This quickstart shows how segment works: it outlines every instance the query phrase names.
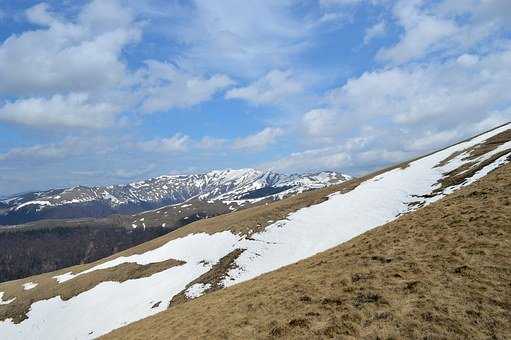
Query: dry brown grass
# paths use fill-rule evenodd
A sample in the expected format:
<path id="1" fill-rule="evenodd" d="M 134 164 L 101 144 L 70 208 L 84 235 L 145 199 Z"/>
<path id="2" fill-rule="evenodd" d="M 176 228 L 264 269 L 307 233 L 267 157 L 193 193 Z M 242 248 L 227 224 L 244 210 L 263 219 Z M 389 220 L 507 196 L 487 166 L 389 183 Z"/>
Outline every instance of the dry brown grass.
<path id="1" fill-rule="evenodd" d="M 501 157 L 509 153 L 510 149 L 501 151 L 481 162 L 476 162 L 475 159 L 492 151 L 501 145 L 511 140 L 511 129 L 509 129 L 489 138 L 483 143 L 481 143 L 463 152 L 467 152 L 470 155 L 464 159 L 468 162 L 446 174 L 439 182 L 440 186 L 433 193 L 433 195 L 444 190 L 445 188 L 461 184 L 466 180 L 485 167 L 491 164 Z M 444 165 L 462 152 L 456 152 L 443 161 L 438 164 L 440 165 Z"/>
<path id="2" fill-rule="evenodd" d="M 121 280 L 126 276 L 121 272 L 129 268 L 124 265 L 121 270 L 111 269 L 104 271 L 95 271 L 76 278 L 64 284 L 57 284 L 53 277 L 67 272 L 79 273 L 99 264 L 119 257 L 140 254 L 159 247 L 172 240 L 193 233 L 205 232 L 211 234 L 225 230 L 229 230 L 235 233 L 250 235 L 263 229 L 272 221 L 284 219 L 291 213 L 305 207 L 326 201 L 328 195 L 335 192 L 347 192 L 354 189 L 362 182 L 387 171 L 397 168 L 406 168 L 410 161 L 374 172 L 363 177 L 325 188 L 307 192 L 279 201 L 267 204 L 263 204 L 231 213 L 198 221 L 190 224 L 163 236 L 95 262 L 71 267 L 56 271 L 0 284 L 0 292 L 4 292 L 3 300 L 16 299 L 12 304 L 0 305 L 0 320 L 12 317 L 16 323 L 23 320 L 32 303 L 60 295 L 66 300 L 102 282 L 110 280 Z M 213 291 L 218 288 L 215 284 L 215 275 L 218 276 L 225 272 L 225 266 L 219 265 L 211 272 L 213 285 L 209 291 Z M 135 268 L 136 271 L 143 271 L 147 273 L 156 273 L 162 264 L 152 264 L 151 269 Z M 483 147 L 490 148 L 511 138 L 511 133 L 493 141 L 492 145 Z M 22 290 L 22 284 L 28 282 L 35 282 L 39 285 L 31 290 L 26 291 Z M 185 302 L 186 298 L 181 294 L 172 302 L 176 304 Z M 229 260 L 220 264 L 230 265 Z M 171 264 L 166 262 L 163 266 Z"/>
<path id="3" fill-rule="evenodd" d="M 510 129 L 491 137 L 485 141 L 485 143 L 479 145 L 472 150 L 469 159 L 473 159 L 483 155 L 495 149 L 502 144 L 510 140 L 511 140 L 511 129 Z"/>
<path id="4" fill-rule="evenodd" d="M 207 272 L 191 282 L 180 292 L 173 297 L 169 305 L 171 307 L 189 301 L 185 293 L 189 287 L 197 283 L 207 283 L 211 286 L 202 293 L 209 293 L 223 288 L 222 281 L 225 276 L 229 270 L 233 268 L 235 264 L 234 262 L 241 254 L 244 251 L 240 249 L 236 249 L 231 252 L 222 258 Z"/>
<path id="5" fill-rule="evenodd" d="M 193 233 L 205 232 L 210 234 L 226 230 L 249 235 L 266 227 L 270 220 L 279 220 L 284 218 L 292 212 L 304 207 L 319 203 L 327 199 L 327 195 L 336 192 L 342 192 L 351 190 L 359 184 L 361 180 L 352 180 L 341 184 L 313 191 L 309 191 L 280 201 L 253 207 L 227 214 L 194 222 L 170 233 L 98 261 L 92 263 L 78 265 L 52 272 L 12 281 L 0 283 L 0 292 L 4 292 L 3 300 L 17 299 L 8 305 L 0 305 L 0 320 L 12 317 L 14 322 L 20 322 L 25 319 L 32 303 L 58 296 L 68 299 L 85 291 L 104 281 L 121 281 L 125 276 L 123 270 L 130 275 L 129 266 L 123 266 L 118 271 L 116 268 L 94 271 L 59 285 L 53 277 L 67 272 L 78 273 L 97 265 L 121 256 L 128 256 L 136 254 L 140 254 L 159 247 L 172 240 Z M 22 283 L 33 282 L 38 283 L 37 287 L 28 291 L 23 290 Z M 157 264 L 149 265 L 155 273 L 165 269 Z M 142 270 L 145 266 L 138 266 L 137 271 Z M 214 284 L 211 290 L 216 290 L 217 288 Z M 218 276 L 222 273 L 218 271 Z"/>
<path id="6" fill-rule="evenodd" d="M 420 338 L 429 339 L 482 338 L 505 339 L 511 337 L 511 166 L 506 165 L 479 181 L 433 204 L 366 233 L 328 251 L 244 283 L 206 295 L 115 331 L 104 337 L 120 339 L 218 338 L 353 338 L 378 339 Z"/>
<path id="7" fill-rule="evenodd" d="M 100 283 L 108 281 L 121 282 L 131 279 L 147 277 L 172 267 L 184 264 L 184 262 L 171 259 L 169 260 L 145 265 L 141 265 L 134 263 L 124 263 L 118 266 L 108 269 L 95 270 L 94 275 L 83 275 L 69 281 L 56 285 L 55 280 L 48 277 L 43 276 L 39 278 L 36 276 L 29 279 L 13 281 L 17 283 L 5 287 L 10 296 L 15 296 L 16 300 L 7 305 L 0 305 L 0 314 L 3 319 L 8 318 L 12 318 L 15 323 L 21 322 L 25 319 L 32 303 L 41 300 L 45 300 L 60 295 L 63 300 L 67 300 L 94 287 Z M 31 290 L 24 290 L 22 286 L 18 281 L 33 282 L 39 284 Z"/>

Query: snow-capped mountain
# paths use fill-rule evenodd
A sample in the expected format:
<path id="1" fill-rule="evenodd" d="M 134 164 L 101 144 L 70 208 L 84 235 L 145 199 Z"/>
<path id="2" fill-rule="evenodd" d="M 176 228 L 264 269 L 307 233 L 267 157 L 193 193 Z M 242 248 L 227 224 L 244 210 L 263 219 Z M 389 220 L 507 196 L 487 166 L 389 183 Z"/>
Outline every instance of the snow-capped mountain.
<path id="1" fill-rule="evenodd" d="M 91 339 L 179 304 L 219 289 L 243 282 L 324 251 L 363 233 L 437 201 L 457 190 L 475 182 L 494 170 L 511 162 L 511 123 L 424 157 L 335 186 L 303 193 L 290 198 L 187 225 L 162 237 L 97 262 L 10 282 L 0 284 L 0 337 L 12 339 L 42 338 L 63 339 Z"/>
<path id="2" fill-rule="evenodd" d="M 335 172 L 323 172 L 308 174 L 299 174 L 289 175 L 252 169 L 239 169 L 237 170 L 217 170 L 201 174 L 161 176 L 147 180 L 121 185 L 87 187 L 81 186 L 63 189 L 56 189 L 19 195 L 0 202 L 0 224 L 14 224 L 46 218 L 102 217 L 117 213 L 133 213 L 179 203 L 195 198 L 202 200 L 227 202 L 259 199 L 267 197 L 279 198 L 291 194 L 342 182 L 351 178 L 346 175 Z"/>

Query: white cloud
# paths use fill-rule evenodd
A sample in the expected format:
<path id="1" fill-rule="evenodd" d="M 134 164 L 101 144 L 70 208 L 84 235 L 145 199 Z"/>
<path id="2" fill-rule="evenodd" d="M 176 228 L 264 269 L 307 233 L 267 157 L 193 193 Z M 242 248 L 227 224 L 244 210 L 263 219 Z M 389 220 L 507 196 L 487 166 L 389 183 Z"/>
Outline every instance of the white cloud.
<path id="1" fill-rule="evenodd" d="M 357 121 L 354 119 L 350 119 L 350 116 L 340 114 L 337 109 L 330 107 L 332 108 L 324 108 L 312 109 L 304 114 L 302 120 L 302 124 L 308 134 L 315 137 L 330 137 L 347 130 L 353 127 L 353 123 Z M 324 138 L 327 143 L 331 139 Z"/>
<path id="2" fill-rule="evenodd" d="M 233 82 L 228 76 L 217 74 L 207 78 L 199 77 L 177 68 L 174 65 L 153 60 L 148 60 L 146 63 L 147 68 L 139 72 L 141 79 L 141 95 L 143 96 L 142 109 L 145 112 L 151 112 L 164 111 L 173 108 L 180 108 L 189 107 L 204 101 L 211 99 L 214 94 L 233 84 Z"/>
<path id="3" fill-rule="evenodd" d="M 386 31 L 386 25 L 385 21 L 380 21 L 372 26 L 367 28 L 365 32 L 364 40 L 364 44 L 368 44 L 374 39 L 382 36 L 385 35 Z"/>
<path id="4" fill-rule="evenodd" d="M 222 138 L 215 138 L 207 136 L 205 136 L 195 144 L 200 149 L 209 150 L 213 149 L 217 149 L 223 146 L 227 143 L 227 140 Z"/>
<path id="5" fill-rule="evenodd" d="M 508 0 L 475 1 L 471 0 L 408 1 L 364 0 L 319 0 L 319 7 L 290 0 L 245 2 L 195 0 L 191 2 L 157 0 L 146 2 L 95 0 L 70 13 L 42 3 L 33 7 L 24 14 L 33 27 L 30 31 L 14 34 L 0 43 L 0 121 L 32 126 L 65 126 L 46 138 L 86 132 L 66 128 L 99 128 L 116 125 L 141 111 L 147 113 L 190 107 L 217 97 L 242 99 L 256 105 L 277 104 L 284 106 L 271 120 L 273 126 L 248 136 L 232 139 L 207 137 L 195 139 L 183 134 L 160 138 L 148 135 L 146 141 L 112 138 L 109 143 L 93 145 L 69 141 L 14 148 L 1 154 L 2 166 L 22 160 L 55 160 L 50 175 L 58 173 L 59 166 L 79 171 L 85 163 L 104 168 L 103 179 L 115 169 L 135 169 L 143 162 L 156 162 L 160 171 L 176 162 L 181 168 L 197 166 L 191 162 L 210 162 L 224 166 L 238 163 L 243 152 L 272 146 L 281 151 L 278 142 L 285 131 L 275 126 L 291 125 L 294 136 L 286 135 L 286 146 L 303 150 L 275 162 L 274 167 L 296 171 L 330 168 L 365 170 L 402 160 L 495 126 L 511 118 L 510 78 L 511 60 L 509 36 L 502 31 L 511 27 L 511 6 Z M 356 76 L 319 98 L 312 89 L 324 89 L 341 76 L 342 62 L 333 69 L 331 64 L 319 65 L 322 59 L 311 59 L 315 54 L 300 54 L 309 48 L 331 42 L 332 24 L 359 18 L 352 14 L 360 3 L 384 5 L 375 25 L 366 27 L 364 39 L 366 45 L 386 33 L 398 42 L 379 50 L 381 66 L 371 65 L 369 71 Z M 89 152 L 97 154 L 109 144 L 117 147 L 115 166 L 99 157 L 85 155 Z M 162 46 L 156 33 L 165 31 L 172 40 L 169 48 Z M 168 61 L 143 60 L 156 57 L 153 48 L 158 48 L 157 56 L 168 55 Z M 311 74 L 320 75 L 311 86 Z M 93 133 L 117 133 L 121 131 L 107 130 Z M 240 79 L 241 85 L 234 86 L 232 79 Z M 142 30 L 150 38 L 142 42 Z M 168 153 L 173 157 L 163 157 L 157 152 Z M 328 37 L 319 33 L 329 28 Z M 141 114 L 140 119 L 153 120 Z"/>
<path id="6" fill-rule="evenodd" d="M 309 44 L 310 31 L 304 19 L 298 16 L 294 10 L 297 5 L 296 1 L 288 0 L 279 1 L 265 0 L 242 2 L 234 0 L 216 1 L 195 0 L 192 5 L 186 8 L 192 8 L 187 15 L 187 20 L 172 27 L 167 33 L 171 39 L 187 46 L 184 56 L 180 62 L 196 67 L 223 73 L 227 72 L 242 75 L 258 75 L 272 67 L 286 67 L 290 62 L 290 58 Z"/>
<path id="7" fill-rule="evenodd" d="M 377 148 L 365 151 L 363 151 L 356 155 L 356 162 L 361 165 L 363 164 L 367 166 L 369 164 L 377 164 L 377 166 L 381 166 L 383 164 L 395 164 L 411 158 L 411 153 L 399 150 L 375 149 Z"/>
<path id="8" fill-rule="evenodd" d="M 361 3 L 365 0 L 319 0 L 320 6 L 323 7 L 341 6 L 359 4 Z"/>
<path id="9" fill-rule="evenodd" d="M 342 86 L 327 93 L 326 98 L 327 105 L 305 112 L 302 117 L 302 129 L 307 133 L 307 145 L 342 145 L 330 153 L 345 152 L 351 156 L 351 162 L 345 168 L 351 172 L 357 173 L 362 170 L 372 169 L 401 161 L 450 144 L 486 130 L 508 121 L 511 116 L 511 94 L 508 90 L 511 86 L 511 48 L 504 44 L 508 49 L 498 50 L 482 54 L 464 54 L 450 58 L 442 62 L 418 63 L 387 68 L 365 73 L 358 77 L 350 79 Z M 363 143 L 352 146 L 344 142 L 355 137 L 362 137 Z"/>
<path id="10" fill-rule="evenodd" d="M 466 25 L 466 29 L 472 27 L 472 33 L 484 33 L 489 34 L 499 29 L 504 28 L 509 29 L 511 26 L 511 3 L 506 0 L 486 0 L 482 1 L 462 0 L 444 0 L 435 6 L 435 11 L 438 15 L 454 17 L 469 17 L 470 21 Z M 481 37 L 476 34 L 476 38 Z"/>
<path id="11" fill-rule="evenodd" d="M 189 146 L 191 141 L 189 136 L 178 133 L 168 138 L 154 139 L 137 143 L 136 146 L 140 149 L 147 152 L 164 153 L 170 153 L 181 152 L 186 151 Z"/>
<path id="12" fill-rule="evenodd" d="M 376 5 L 383 4 L 393 0 L 319 0 L 319 5 L 320 7 L 325 9 L 338 8 L 344 9 L 346 7 L 364 4 Z"/>
<path id="13" fill-rule="evenodd" d="M 19 147 L 15 147 L 0 155 L 0 161 L 33 161 L 39 164 L 44 160 L 53 160 L 64 159 L 73 156 L 77 156 L 87 154 L 89 155 L 94 154 L 102 155 L 113 152 L 118 149 L 115 145 L 102 138 L 94 137 L 69 137 L 59 142 L 46 144 L 38 144 L 30 146 Z"/>
<path id="14" fill-rule="evenodd" d="M 30 8 L 26 12 L 26 16 L 29 22 L 37 25 L 44 26 L 49 26 L 53 24 L 56 20 L 53 16 L 49 11 L 48 4 L 44 3 L 40 3 Z"/>
<path id="15" fill-rule="evenodd" d="M 338 169 L 344 168 L 350 163 L 351 159 L 349 154 L 338 148 L 322 148 L 293 153 L 286 157 L 265 164 L 260 167 L 276 171 L 287 172 L 297 172 L 316 171 Z"/>
<path id="16" fill-rule="evenodd" d="M 475 65 L 476 65 L 479 60 L 479 58 L 477 55 L 467 54 L 463 54 L 457 58 L 457 62 L 461 65 L 467 67 L 471 67 Z"/>
<path id="17" fill-rule="evenodd" d="M 511 49 L 475 57 L 470 57 L 471 61 L 479 60 L 471 65 L 460 63 L 457 58 L 448 60 L 443 63 L 417 64 L 404 67 L 397 67 L 366 73 L 357 78 L 350 79 L 345 85 L 331 92 L 329 97 L 337 119 L 345 120 L 361 118 L 366 120 L 370 117 L 390 117 L 395 123 L 408 125 L 421 124 L 448 127 L 461 122 L 478 122 L 490 113 L 511 105 L 511 94 L 508 90 L 511 85 Z"/>
<path id="18" fill-rule="evenodd" d="M 100 91 L 121 85 L 126 79 L 126 68 L 121 59 L 121 52 L 128 44 L 139 41 L 141 29 L 129 12 L 115 1 L 93 1 L 84 8 L 75 22 L 61 20 L 48 11 L 48 5 L 40 4 L 27 10 L 27 17 L 32 23 L 43 26 L 37 30 L 27 31 L 19 35 L 12 35 L 0 45 L 0 92 L 16 96 L 39 95 L 50 95 L 55 93 Z M 90 19 L 91 14 L 95 16 L 95 20 Z"/>
<path id="19" fill-rule="evenodd" d="M 459 29 L 456 24 L 451 20 L 428 14 L 420 10 L 421 1 L 400 1 L 394 9 L 394 13 L 399 22 L 405 30 L 404 35 L 397 44 L 389 48 L 384 48 L 379 51 L 378 58 L 388 61 L 399 63 L 405 62 L 415 58 L 420 57 L 429 52 L 438 45 L 442 44 L 443 40 L 447 39 L 458 33 Z"/>
<path id="20" fill-rule="evenodd" d="M 452 142 L 459 138 L 457 131 L 451 130 L 447 131 L 442 131 L 438 132 L 426 131 L 423 136 L 417 139 L 413 140 L 408 148 L 414 150 L 426 150 L 435 147 L 439 145 L 447 145 Z"/>
<path id="21" fill-rule="evenodd" d="M 6 152 L 0 155 L 0 161 L 27 159 L 54 158 L 60 158 L 65 157 L 68 151 L 57 145 L 33 145 L 35 146 L 13 148 Z"/>
<path id="22" fill-rule="evenodd" d="M 268 127 L 255 134 L 240 138 L 234 141 L 233 146 L 235 149 L 252 150 L 260 150 L 264 148 L 270 144 L 275 142 L 277 138 L 281 136 L 285 132 L 280 128 Z"/>
<path id="23" fill-rule="evenodd" d="M 115 169 L 111 172 L 102 174 L 106 176 L 126 180 L 124 179 L 129 179 L 140 178 L 143 176 L 149 176 L 150 174 L 157 166 L 153 163 L 152 163 L 142 167 L 124 169 L 122 168 Z"/>
<path id="24" fill-rule="evenodd" d="M 108 1 L 95 0 L 87 3 L 73 19 L 69 19 L 50 11 L 50 7 L 44 2 L 30 8 L 25 12 L 26 18 L 29 22 L 40 27 L 16 35 L 12 35 L 0 43 L 0 91 L 7 99 L 0 108 L 0 120 L 37 127 L 46 127 L 55 126 L 87 128 L 100 128 L 113 125 L 121 112 L 133 102 L 134 96 L 130 89 L 131 76 L 123 60 L 122 52 L 128 45 L 139 41 L 141 34 L 141 27 L 130 10 L 124 7 L 116 0 Z"/>
<path id="25" fill-rule="evenodd" d="M 0 120 L 33 126 L 57 126 L 98 128 L 112 125 L 128 112 L 140 110 L 147 113 L 189 107 L 210 99 L 218 92 L 234 83 L 227 75 L 215 74 L 205 77 L 170 64 L 154 60 L 147 61 L 139 70 L 129 70 L 124 53 L 129 46 L 140 42 L 143 24 L 135 17 L 135 13 L 117 0 L 105 1 L 94 0 L 82 7 L 77 16 L 70 18 L 56 15 L 45 2 L 27 9 L 26 14 L 27 21 L 41 27 L 11 36 L 0 44 L 0 92 L 11 99 L 0 110 Z"/>
<path id="26" fill-rule="evenodd" d="M 229 90 L 224 97 L 230 99 L 243 99 L 256 104 L 274 104 L 280 101 L 284 98 L 298 93 L 303 91 L 303 86 L 299 80 L 294 77 L 291 71 L 272 70 L 263 77 L 245 87 L 240 87 Z"/>
<path id="27" fill-rule="evenodd" d="M 104 1 L 92 0 L 80 12 L 78 20 L 81 25 L 88 28 L 93 34 L 101 34 L 105 32 L 126 31 L 124 32 L 134 34 L 133 38 L 138 39 L 140 34 L 141 24 L 135 20 L 135 15 L 130 6 L 127 6 L 119 0 L 110 0 Z"/>
<path id="28" fill-rule="evenodd" d="M 432 3 L 421 0 L 399 0 L 393 8 L 393 14 L 398 24 L 404 31 L 400 39 L 394 46 L 382 48 L 377 55 L 380 60 L 399 64 L 423 58 L 435 53 L 449 56 L 474 47 L 489 38 L 496 37 L 511 26 L 511 6 L 509 1 L 505 0 L 476 1 L 466 0 L 462 1 L 456 0 L 446 0 Z"/>
<path id="29" fill-rule="evenodd" d="M 110 126 L 116 121 L 116 115 L 120 110 L 120 108 L 110 103 L 100 103 L 91 101 L 88 95 L 83 93 L 72 93 L 64 96 L 59 94 L 46 98 L 39 97 L 24 99 L 19 99 L 12 102 L 8 102 L 0 107 L 0 121 L 15 123 L 32 126 L 56 126 L 86 128 L 102 128 Z"/>
<path id="30" fill-rule="evenodd" d="M 288 156 L 261 165 L 261 167 L 284 172 L 300 172 L 330 170 L 338 170 L 351 175 L 361 175 L 373 169 L 381 168 L 390 164 L 395 164 L 418 155 L 412 151 L 404 150 L 388 142 L 388 137 L 383 133 L 369 128 L 362 132 L 362 136 L 350 138 L 334 144 L 330 143 L 327 147 L 307 150 L 293 153 Z"/>

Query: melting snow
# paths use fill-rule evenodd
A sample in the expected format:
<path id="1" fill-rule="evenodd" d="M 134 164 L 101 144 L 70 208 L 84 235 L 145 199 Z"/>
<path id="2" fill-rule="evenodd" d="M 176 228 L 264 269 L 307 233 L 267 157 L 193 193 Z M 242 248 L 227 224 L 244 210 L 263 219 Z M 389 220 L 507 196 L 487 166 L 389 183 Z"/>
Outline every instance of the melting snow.
<path id="1" fill-rule="evenodd" d="M 24 283 L 23 285 L 23 289 L 26 290 L 30 290 L 34 288 L 38 285 L 38 283 L 28 282 L 29 283 Z"/>
<path id="2" fill-rule="evenodd" d="M 185 294 L 188 299 L 191 299 L 196 298 L 204 294 L 205 291 L 211 287 L 211 284 L 207 283 L 208 284 L 200 283 L 196 283 L 190 287 L 186 290 Z"/>
<path id="3" fill-rule="evenodd" d="M 0 305 L 7 305 L 14 301 L 16 299 L 15 297 L 9 300 L 3 301 L 3 298 L 4 292 L 0 292 Z M 2 333 L 0 328 L 0 334 Z M 1 322 L 0 325 L 1 327 Z"/>
<path id="4" fill-rule="evenodd" d="M 31 205 L 37 205 L 40 207 L 37 209 L 41 209 L 43 205 L 44 206 L 51 206 L 52 204 L 51 202 L 47 201 L 30 201 L 21 204 L 15 207 L 15 210 L 18 210 L 22 208 L 23 207 Z"/>
<path id="5" fill-rule="evenodd" d="M 72 272 L 66 272 L 66 273 L 52 277 L 56 279 L 58 283 L 62 283 L 69 280 L 70 279 L 74 277 L 74 273 L 73 275 Z"/>
<path id="6" fill-rule="evenodd" d="M 102 196 L 105 200 L 109 200 L 113 203 L 112 204 L 116 205 L 121 203 L 117 198 L 108 192 L 106 191 L 104 191 L 102 195 Z"/>
<path id="7" fill-rule="evenodd" d="M 410 163 L 408 167 L 394 169 L 362 183 L 350 192 L 332 194 L 327 201 L 296 211 L 283 220 L 274 222 L 261 232 L 252 235 L 250 239 L 227 231 L 211 234 L 192 234 L 172 240 L 160 247 L 141 254 L 118 258 L 98 265 L 78 274 L 67 273 L 55 277 L 59 283 L 96 270 L 115 267 L 123 263 L 135 263 L 146 265 L 170 259 L 183 260 L 185 264 L 162 271 L 146 278 L 129 280 L 122 283 L 105 282 L 64 302 L 58 297 L 32 304 L 26 320 L 15 326 L 10 319 L 0 323 L 0 334 L 9 339 L 23 338 L 84 339 L 99 336 L 119 327 L 164 310 L 173 296 L 185 289 L 187 285 L 208 271 L 224 256 L 237 249 L 246 249 L 235 261 L 237 268 L 230 270 L 222 285 L 228 286 L 251 279 L 259 275 L 303 259 L 342 243 L 366 231 L 395 219 L 401 214 L 411 210 L 409 203 L 418 200 L 417 196 L 432 193 L 444 173 L 454 169 L 465 162 L 466 153 L 462 153 L 443 166 L 437 167 L 439 163 L 455 152 L 460 151 L 477 144 L 498 133 L 507 130 L 506 126 Z M 496 167 L 507 162 L 506 157 L 502 157 L 493 163 L 483 168 L 471 179 L 466 181 L 465 185 L 483 176 Z M 198 296 L 207 289 L 207 285 L 196 284 L 187 289 L 186 295 L 191 297 Z M 435 197 L 424 199 L 424 203 L 428 204 L 442 198 L 441 193 Z M 152 308 L 152 301 L 164 301 L 158 307 Z"/>
<path id="8" fill-rule="evenodd" d="M 161 247 L 142 254 L 118 258 L 95 267 L 88 271 L 113 267 L 128 262 L 144 265 L 162 261 L 172 258 L 186 261 L 184 265 L 173 267 L 148 277 L 122 282 L 104 282 L 85 292 L 66 301 L 58 297 L 33 303 L 27 319 L 15 325 L 10 318 L 0 323 L 0 334 L 6 339 L 87 339 L 94 338 L 127 324 L 164 310 L 172 297 L 182 291 L 191 282 L 210 270 L 213 264 L 218 262 L 225 252 L 230 250 L 239 238 L 227 231 L 210 235 L 204 233 L 195 234 L 169 242 Z M 151 301 L 164 301 L 157 307 L 153 308 Z M 71 272 L 66 274 L 68 276 L 72 276 Z"/>

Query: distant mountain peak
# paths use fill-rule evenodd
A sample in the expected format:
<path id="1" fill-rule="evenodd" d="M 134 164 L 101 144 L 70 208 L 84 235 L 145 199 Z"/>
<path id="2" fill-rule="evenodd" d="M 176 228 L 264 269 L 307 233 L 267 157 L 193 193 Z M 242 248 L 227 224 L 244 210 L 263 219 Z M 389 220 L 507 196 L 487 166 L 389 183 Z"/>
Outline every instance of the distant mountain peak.
<path id="1" fill-rule="evenodd" d="M 54 189 L 38 192 L 33 192 L 21 195 L 2 201 L 0 213 L 0 224 L 15 224 L 45 218 L 100 217 L 116 213 L 132 213 L 183 202 L 195 197 L 205 200 L 234 201 L 247 197 L 243 200 L 252 200 L 272 196 L 276 199 L 295 193 L 339 183 L 347 180 L 352 177 L 332 171 L 315 173 L 286 175 L 271 171 L 267 171 L 250 168 L 241 169 L 222 169 L 186 175 L 164 175 L 126 184 L 102 186 L 85 186 L 81 185 L 62 189 Z M 270 188 L 266 191 L 262 191 L 263 188 Z"/>

